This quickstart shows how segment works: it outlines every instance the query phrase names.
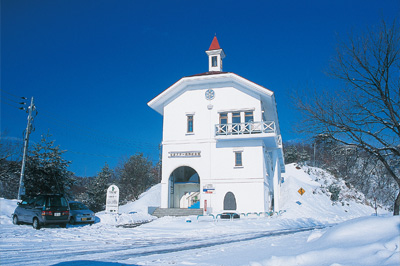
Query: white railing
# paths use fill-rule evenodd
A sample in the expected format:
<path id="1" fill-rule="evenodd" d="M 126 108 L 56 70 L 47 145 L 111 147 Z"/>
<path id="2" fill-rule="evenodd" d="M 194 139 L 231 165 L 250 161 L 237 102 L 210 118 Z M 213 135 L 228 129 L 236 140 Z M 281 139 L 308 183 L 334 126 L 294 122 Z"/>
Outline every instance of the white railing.
<path id="1" fill-rule="evenodd" d="M 271 121 L 263 121 L 259 122 L 251 122 L 241 123 L 221 124 L 217 124 L 215 127 L 216 132 L 216 136 L 225 135 L 236 135 L 249 134 L 272 133 L 276 133 L 275 126 L 275 122 Z"/>

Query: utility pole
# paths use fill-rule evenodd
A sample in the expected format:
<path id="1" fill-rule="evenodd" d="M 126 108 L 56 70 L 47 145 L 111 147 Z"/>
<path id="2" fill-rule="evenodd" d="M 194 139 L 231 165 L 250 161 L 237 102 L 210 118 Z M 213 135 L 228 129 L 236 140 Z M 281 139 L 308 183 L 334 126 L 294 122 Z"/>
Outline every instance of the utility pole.
<path id="1" fill-rule="evenodd" d="M 32 127 L 31 122 L 33 121 L 32 112 L 35 108 L 34 103 L 34 99 L 32 96 L 31 101 L 31 103 L 29 107 L 28 118 L 27 126 L 25 134 L 24 142 L 23 157 L 22 162 L 20 179 L 18 196 L 18 200 L 21 200 L 21 195 L 25 195 L 24 178 L 25 166 L 27 153 L 29 141 L 29 135 L 31 132 Z"/>

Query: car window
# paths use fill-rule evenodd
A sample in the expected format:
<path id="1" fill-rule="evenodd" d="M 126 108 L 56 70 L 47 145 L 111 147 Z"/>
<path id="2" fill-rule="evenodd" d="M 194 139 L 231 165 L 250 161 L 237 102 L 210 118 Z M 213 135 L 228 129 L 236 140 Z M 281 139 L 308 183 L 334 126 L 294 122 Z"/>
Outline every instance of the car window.
<path id="1" fill-rule="evenodd" d="M 19 205 L 21 205 L 21 207 L 26 207 L 30 205 L 33 205 L 34 201 L 35 203 L 35 198 L 25 198 L 24 201 L 23 199 Z"/>
<path id="2" fill-rule="evenodd" d="M 47 200 L 47 207 L 67 207 L 68 205 L 68 203 L 64 197 L 56 196 L 49 196 Z"/>
<path id="3" fill-rule="evenodd" d="M 71 205 L 70 206 L 71 210 L 88 210 L 88 206 L 87 208 L 83 203 L 77 202 L 73 202 L 69 204 Z"/>
<path id="4" fill-rule="evenodd" d="M 32 199 L 26 199 L 24 200 L 19 204 L 24 205 L 28 205 L 31 200 Z"/>
<path id="5" fill-rule="evenodd" d="M 42 196 L 38 196 L 40 197 L 36 198 L 34 205 L 37 206 L 43 206 L 45 201 L 45 198 Z"/>

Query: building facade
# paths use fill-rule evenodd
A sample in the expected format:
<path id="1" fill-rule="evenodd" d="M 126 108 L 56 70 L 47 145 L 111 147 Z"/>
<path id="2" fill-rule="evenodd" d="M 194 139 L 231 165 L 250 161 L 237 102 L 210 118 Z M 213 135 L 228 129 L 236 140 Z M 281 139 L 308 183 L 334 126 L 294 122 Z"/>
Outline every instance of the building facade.
<path id="1" fill-rule="evenodd" d="M 284 166 L 283 151 L 275 99 L 273 92 L 236 74 L 222 71 L 222 63 L 225 55 L 215 36 L 207 52 L 209 68 L 208 72 L 182 78 L 148 103 L 148 105 L 163 116 L 162 165 L 162 182 L 161 208 L 201 208 L 206 213 L 239 212 L 254 212 L 279 211 L 279 204 L 281 173 L 285 170 Z"/>

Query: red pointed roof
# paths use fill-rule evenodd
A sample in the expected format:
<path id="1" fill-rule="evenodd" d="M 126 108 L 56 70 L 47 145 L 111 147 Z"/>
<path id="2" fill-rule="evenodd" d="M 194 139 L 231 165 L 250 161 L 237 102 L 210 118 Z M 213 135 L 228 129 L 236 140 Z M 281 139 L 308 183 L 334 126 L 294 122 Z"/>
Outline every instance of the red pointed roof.
<path id="1" fill-rule="evenodd" d="M 216 36 L 214 36 L 213 40 L 209 48 L 209 50 L 216 50 L 221 49 L 220 47 Z"/>

